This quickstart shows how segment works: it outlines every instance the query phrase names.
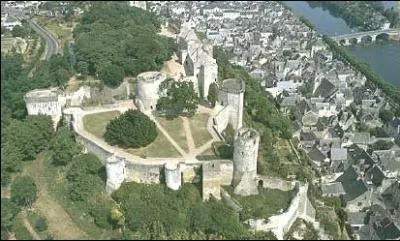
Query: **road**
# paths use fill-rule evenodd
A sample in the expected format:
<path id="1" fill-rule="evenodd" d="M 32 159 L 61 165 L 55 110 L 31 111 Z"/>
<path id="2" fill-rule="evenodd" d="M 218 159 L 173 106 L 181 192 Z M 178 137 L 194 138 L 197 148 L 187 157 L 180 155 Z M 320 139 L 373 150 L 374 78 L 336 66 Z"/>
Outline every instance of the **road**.
<path id="1" fill-rule="evenodd" d="M 21 21 L 23 19 L 24 19 L 29 23 L 33 30 L 41 36 L 44 40 L 46 44 L 46 48 L 47 50 L 45 58 L 47 60 L 49 60 L 51 56 L 57 54 L 59 50 L 59 45 L 57 41 L 53 35 L 51 33 L 44 29 L 40 26 L 33 20 L 28 19 L 23 11 L 9 8 L 5 8 L 5 11 L 10 14 L 9 15 L 14 17 Z"/>

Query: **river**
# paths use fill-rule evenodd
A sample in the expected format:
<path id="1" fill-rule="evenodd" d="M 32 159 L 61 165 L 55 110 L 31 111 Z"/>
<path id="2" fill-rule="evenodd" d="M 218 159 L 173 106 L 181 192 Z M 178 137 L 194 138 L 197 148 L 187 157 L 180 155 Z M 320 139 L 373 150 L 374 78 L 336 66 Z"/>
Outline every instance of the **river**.
<path id="1" fill-rule="evenodd" d="M 364 46 L 360 45 L 345 47 L 364 62 L 368 63 L 372 69 L 384 79 L 392 83 L 396 86 L 400 87 L 400 43 L 387 42 L 389 43 L 376 43 Z M 293 13 L 299 16 L 303 16 L 309 20 L 316 27 L 318 31 L 329 36 L 333 36 L 337 35 L 350 33 L 356 31 L 349 27 L 343 19 L 332 16 L 328 10 L 324 10 L 320 7 L 311 8 L 306 1 L 282 1 L 292 9 Z M 390 8 L 396 4 L 396 2 L 384 1 L 385 10 L 386 9 Z"/>

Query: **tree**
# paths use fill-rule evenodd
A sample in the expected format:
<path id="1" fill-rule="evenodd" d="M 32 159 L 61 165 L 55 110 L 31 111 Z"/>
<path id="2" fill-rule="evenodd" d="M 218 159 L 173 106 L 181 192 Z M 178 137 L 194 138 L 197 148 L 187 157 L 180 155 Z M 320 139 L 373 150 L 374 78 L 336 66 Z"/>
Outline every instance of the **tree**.
<path id="1" fill-rule="evenodd" d="M 11 30 L 12 36 L 13 37 L 18 37 L 25 38 L 26 36 L 26 32 L 24 28 L 25 27 L 19 26 L 21 25 L 17 25 Z"/>
<path id="2" fill-rule="evenodd" d="M 158 134 L 155 123 L 147 116 L 138 110 L 134 110 L 130 109 L 123 114 L 112 120 L 108 123 L 106 127 L 106 131 L 104 135 L 104 139 L 111 145 L 117 145 L 123 148 L 137 148 L 146 146 L 155 140 Z"/>
<path id="3" fill-rule="evenodd" d="M 117 87 L 123 81 L 124 73 L 123 69 L 120 67 L 116 65 L 106 65 L 100 72 L 99 77 L 105 82 L 103 83 L 111 87 Z"/>
<path id="4" fill-rule="evenodd" d="M 70 130 L 65 126 L 58 128 L 56 135 L 55 136 L 52 140 L 49 148 L 51 151 L 52 159 L 54 164 L 59 165 L 65 165 L 69 162 L 70 162 L 72 158 L 80 152 L 80 146 L 75 142 L 74 137 Z"/>
<path id="5" fill-rule="evenodd" d="M 10 229 L 14 219 L 17 214 L 19 213 L 20 209 L 16 204 L 9 199 L 7 198 L 1 198 L 1 230 L 2 240 L 6 240 L 8 237 L 8 232 Z"/>
<path id="6" fill-rule="evenodd" d="M 11 142 L 6 142 L 1 148 L 1 160 L 2 166 L 1 168 L 8 172 L 18 172 L 22 170 L 22 161 L 24 160 L 24 156 L 21 151 L 17 146 L 10 143 Z"/>
<path id="7" fill-rule="evenodd" d="M 12 145 L 15 145 L 21 152 L 24 156 L 23 160 L 33 160 L 36 156 L 36 154 L 45 149 L 47 146 L 52 136 L 54 131 L 52 122 L 50 116 L 39 115 L 35 116 L 28 116 L 25 121 L 20 121 L 16 120 L 10 123 L 4 130 L 2 134 L 2 143 L 8 142 Z"/>
<path id="8" fill-rule="evenodd" d="M 43 217 L 38 215 L 38 216 L 34 224 L 35 229 L 40 232 L 47 230 L 48 226 L 46 219 Z"/>
<path id="9" fill-rule="evenodd" d="M 386 124 L 391 121 L 393 120 L 394 114 L 392 111 L 384 108 L 381 108 L 379 111 L 379 116 L 383 122 L 385 124 Z"/>
<path id="10" fill-rule="evenodd" d="M 11 200 L 20 206 L 27 205 L 31 205 L 33 201 L 35 201 L 37 197 L 37 188 L 35 183 L 32 177 L 28 176 L 18 176 L 13 182 L 11 185 Z"/>
<path id="11" fill-rule="evenodd" d="M 216 102 L 218 99 L 219 93 L 218 88 L 216 84 L 217 83 L 211 83 L 209 87 L 208 94 L 207 98 L 210 103 L 211 103 L 212 107 L 215 107 Z"/>
<path id="12" fill-rule="evenodd" d="M 157 110 L 162 113 L 164 113 L 169 116 L 173 116 L 186 115 L 190 116 L 194 115 L 197 109 L 197 104 L 198 104 L 196 91 L 195 93 L 192 82 L 173 82 L 167 90 L 167 94 L 159 99 L 157 103 Z"/>

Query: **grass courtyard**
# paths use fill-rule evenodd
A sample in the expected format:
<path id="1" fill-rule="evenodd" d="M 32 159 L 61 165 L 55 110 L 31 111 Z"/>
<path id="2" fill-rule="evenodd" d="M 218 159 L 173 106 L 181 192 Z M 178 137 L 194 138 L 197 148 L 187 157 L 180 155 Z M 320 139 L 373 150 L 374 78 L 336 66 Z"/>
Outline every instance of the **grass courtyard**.
<path id="1" fill-rule="evenodd" d="M 84 128 L 87 131 L 93 134 L 97 137 L 102 138 L 106 130 L 106 126 L 109 121 L 118 116 L 121 114 L 119 111 L 107 111 L 109 112 L 104 112 L 92 114 L 85 115 L 83 118 L 83 122 Z"/>
<path id="2" fill-rule="evenodd" d="M 137 156 L 139 156 L 143 158 L 152 157 L 156 158 L 165 157 L 165 158 L 172 157 L 180 157 L 180 156 L 179 152 L 175 149 L 165 136 L 158 130 L 157 129 L 158 134 L 156 139 L 150 144 L 148 146 L 136 149 L 126 149 L 127 152 Z"/>
<path id="3" fill-rule="evenodd" d="M 187 152 L 188 151 L 188 147 L 185 130 L 184 131 L 183 124 L 183 120 L 180 118 L 168 119 L 164 117 L 157 117 L 157 120 L 161 125 L 168 133 L 171 137 L 183 150 Z"/>
<path id="4" fill-rule="evenodd" d="M 179 153 L 162 133 L 158 131 L 158 135 L 154 142 L 145 147 L 140 148 L 136 149 L 127 149 L 127 152 L 144 158 L 147 157 L 180 157 Z M 99 138 L 103 138 L 108 122 L 121 114 L 118 110 L 85 115 L 83 118 L 83 122 L 85 130 L 93 134 Z M 166 121 L 163 126 L 178 143 L 182 148 L 187 147 L 182 145 L 182 137 L 178 138 L 179 133 L 172 130 L 179 129 L 178 122 L 168 122 L 168 120 L 164 120 Z M 186 137 L 183 137 L 185 141 L 186 144 Z M 177 140 L 181 140 L 180 142 Z"/>
<path id="5" fill-rule="evenodd" d="M 209 116 L 209 114 L 205 113 L 198 113 L 189 119 L 191 132 L 193 137 L 196 148 L 197 148 L 203 145 L 212 139 L 212 135 L 208 132 L 207 128 L 207 124 Z"/>

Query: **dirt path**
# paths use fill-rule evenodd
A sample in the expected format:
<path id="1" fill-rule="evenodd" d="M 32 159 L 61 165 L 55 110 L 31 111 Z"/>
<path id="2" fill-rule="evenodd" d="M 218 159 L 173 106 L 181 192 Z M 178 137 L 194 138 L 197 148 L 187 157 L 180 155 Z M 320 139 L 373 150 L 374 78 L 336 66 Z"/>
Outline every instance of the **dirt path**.
<path id="1" fill-rule="evenodd" d="M 188 146 L 189 153 L 192 153 L 194 151 L 195 147 L 194 140 L 191 131 L 189 120 L 185 117 L 181 117 L 181 118 L 183 121 L 183 126 L 185 131 L 186 137 L 187 142 Z"/>
<path id="2" fill-rule="evenodd" d="M 151 118 L 155 123 L 157 127 L 168 140 L 182 156 L 185 156 L 187 153 L 172 139 L 168 133 L 154 117 L 152 116 Z"/>
<path id="3" fill-rule="evenodd" d="M 32 176 L 35 180 L 38 190 L 38 197 L 36 201 L 33 206 L 37 210 L 47 219 L 48 223 L 48 229 L 53 235 L 55 239 L 62 239 L 66 240 L 79 239 L 89 239 L 88 235 L 79 228 L 73 221 L 65 210 L 61 207 L 59 203 L 52 198 L 47 191 L 46 184 L 44 180 L 45 177 L 44 172 L 44 156 L 38 156 L 37 160 L 34 161 L 36 162 L 31 164 L 35 166 L 33 169 L 30 164 L 30 166 L 24 170 Z"/>
<path id="4" fill-rule="evenodd" d="M 33 228 L 30 223 L 27 219 L 27 217 L 26 210 L 22 210 L 21 214 L 22 220 L 24 225 L 30 233 L 32 235 L 33 239 L 37 240 L 41 240 L 41 238 L 36 232 Z"/>

